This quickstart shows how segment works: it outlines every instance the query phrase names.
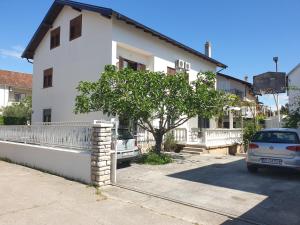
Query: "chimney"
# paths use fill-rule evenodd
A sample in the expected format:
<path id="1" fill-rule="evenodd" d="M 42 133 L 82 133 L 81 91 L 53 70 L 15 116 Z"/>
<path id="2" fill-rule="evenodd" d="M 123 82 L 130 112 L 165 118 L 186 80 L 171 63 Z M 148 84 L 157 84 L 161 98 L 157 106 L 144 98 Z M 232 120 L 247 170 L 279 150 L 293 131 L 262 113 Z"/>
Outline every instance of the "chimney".
<path id="1" fill-rule="evenodd" d="M 211 58 L 211 44 L 208 40 L 205 44 L 205 55 Z"/>
<path id="2" fill-rule="evenodd" d="M 244 77 L 244 81 L 248 82 L 248 76 L 246 74 Z"/>

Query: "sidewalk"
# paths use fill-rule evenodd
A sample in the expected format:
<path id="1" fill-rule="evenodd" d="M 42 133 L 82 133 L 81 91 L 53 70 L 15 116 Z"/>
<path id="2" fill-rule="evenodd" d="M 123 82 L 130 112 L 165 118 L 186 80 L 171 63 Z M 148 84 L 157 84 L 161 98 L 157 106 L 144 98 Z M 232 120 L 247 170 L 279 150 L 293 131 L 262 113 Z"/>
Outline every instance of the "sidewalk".
<path id="1" fill-rule="evenodd" d="M 101 193 L 94 188 L 79 183 L 66 180 L 62 178 L 21 166 L 0 161 L 0 225 L 26 225 L 39 225 L 43 224 L 52 225 L 57 225 L 70 224 L 75 225 L 79 224 L 86 225 L 100 224 L 107 225 L 134 225 L 147 224 L 152 225 L 156 224 L 173 225 L 189 225 L 194 224 L 187 221 L 164 214 L 129 202 L 125 200 L 116 199 L 109 196 L 107 197 L 105 193 Z"/>
<path id="2" fill-rule="evenodd" d="M 221 224 L 226 221 L 229 222 L 228 218 L 178 204 L 119 188 L 110 186 L 105 188 L 101 192 L 92 187 L 25 167 L 0 161 L 0 225 L 39 225 L 43 224 L 48 225 L 61 225 L 66 224 L 79 225 L 92 225 L 96 224 L 105 225 L 153 225 L 157 224 L 164 225 L 194 225 Z"/>

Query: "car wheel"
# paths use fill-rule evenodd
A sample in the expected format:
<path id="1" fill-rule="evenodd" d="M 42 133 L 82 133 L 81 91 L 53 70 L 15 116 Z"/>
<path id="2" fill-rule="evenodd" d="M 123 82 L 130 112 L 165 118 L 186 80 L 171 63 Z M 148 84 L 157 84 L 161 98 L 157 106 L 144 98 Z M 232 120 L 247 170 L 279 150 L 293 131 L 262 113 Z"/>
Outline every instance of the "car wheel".
<path id="1" fill-rule="evenodd" d="M 258 168 L 255 166 L 251 165 L 247 165 L 247 168 L 250 173 L 257 173 L 258 172 Z"/>

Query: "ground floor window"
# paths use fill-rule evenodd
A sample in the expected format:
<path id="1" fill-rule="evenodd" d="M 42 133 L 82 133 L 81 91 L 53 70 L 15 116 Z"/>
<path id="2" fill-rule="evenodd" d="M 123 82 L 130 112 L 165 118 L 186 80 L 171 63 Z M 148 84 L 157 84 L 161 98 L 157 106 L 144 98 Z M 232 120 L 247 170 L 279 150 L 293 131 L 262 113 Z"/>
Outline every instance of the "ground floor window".
<path id="1" fill-rule="evenodd" d="M 198 116 L 198 128 L 201 129 L 210 128 L 210 124 L 209 121 L 210 123 L 209 119 Z"/>
<path id="2" fill-rule="evenodd" d="M 138 127 L 137 122 L 129 119 L 124 116 L 119 118 L 119 128 L 122 129 L 128 129 L 132 134 L 136 135 L 137 133 L 137 129 Z"/>
<path id="3" fill-rule="evenodd" d="M 51 109 L 44 109 L 43 112 L 43 122 L 51 122 Z"/>

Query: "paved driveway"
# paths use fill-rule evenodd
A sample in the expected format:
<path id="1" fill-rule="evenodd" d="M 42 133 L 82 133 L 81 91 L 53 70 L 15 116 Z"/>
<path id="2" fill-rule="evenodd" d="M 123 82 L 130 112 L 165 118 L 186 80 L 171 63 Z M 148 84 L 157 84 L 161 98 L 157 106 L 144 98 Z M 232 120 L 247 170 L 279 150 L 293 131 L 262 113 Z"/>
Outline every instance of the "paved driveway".
<path id="1" fill-rule="evenodd" d="M 300 173 L 289 171 L 273 169 L 266 169 L 262 170 L 257 174 L 248 174 L 243 157 L 235 157 L 231 156 L 221 157 L 206 155 L 197 156 L 185 155 L 185 157 L 177 159 L 175 163 L 162 166 L 151 166 L 134 164 L 130 167 L 122 168 L 118 170 L 118 180 L 119 184 L 160 195 L 166 197 L 193 204 L 208 209 L 216 210 L 220 213 L 229 214 L 239 218 L 255 221 L 259 224 L 286 225 L 300 225 Z M 222 224 L 231 224 L 233 221 L 227 221 Z"/>

